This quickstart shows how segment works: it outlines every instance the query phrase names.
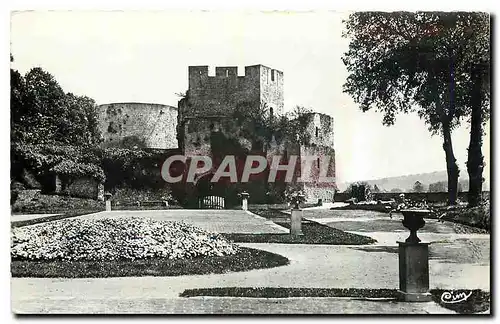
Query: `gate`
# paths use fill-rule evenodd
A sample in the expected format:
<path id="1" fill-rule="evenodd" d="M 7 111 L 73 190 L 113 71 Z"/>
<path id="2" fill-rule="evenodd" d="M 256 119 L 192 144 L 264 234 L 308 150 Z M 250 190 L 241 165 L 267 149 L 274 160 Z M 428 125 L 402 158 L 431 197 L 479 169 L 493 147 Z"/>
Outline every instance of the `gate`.
<path id="1" fill-rule="evenodd" d="M 206 196 L 199 199 L 199 208 L 202 209 L 224 209 L 225 207 L 225 200 L 223 197 L 217 196 Z"/>

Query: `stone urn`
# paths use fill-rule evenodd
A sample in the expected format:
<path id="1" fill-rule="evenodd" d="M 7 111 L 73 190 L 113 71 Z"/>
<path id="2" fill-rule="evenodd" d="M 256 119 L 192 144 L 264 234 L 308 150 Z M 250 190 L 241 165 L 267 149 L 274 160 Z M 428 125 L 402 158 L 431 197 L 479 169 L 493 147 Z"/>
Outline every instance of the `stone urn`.
<path id="1" fill-rule="evenodd" d="M 292 209 L 296 209 L 296 210 L 300 209 L 300 203 L 304 201 L 305 200 L 305 196 L 302 194 L 297 194 L 292 197 L 291 196 Z"/>
<path id="2" fill-rule="evenodd" d="M 421 242 L 417 235 L 417 230 L 421 229 L 425 225 L 424 216 L 430 215 L 431 211 L 426 209 L 404 209 L 400 211 L 402 212 L 404 219 L 401 221 L 404 227 L 410 230 L 410 235 L 404 242 L 411 243 L 417 243 Z"/>
<path id="3" fill-rule="evenodd" d="M 240 197 L 243 199 L 248 199 L 249 197 L 249 193 L 245 191 L 244 190 L 241 194 L 240 192 Z"/>

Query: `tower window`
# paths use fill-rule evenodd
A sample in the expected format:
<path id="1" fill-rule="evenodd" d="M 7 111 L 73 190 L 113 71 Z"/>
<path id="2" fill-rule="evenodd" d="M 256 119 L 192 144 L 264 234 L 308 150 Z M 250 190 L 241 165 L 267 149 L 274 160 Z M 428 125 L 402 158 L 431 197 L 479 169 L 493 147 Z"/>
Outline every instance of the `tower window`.
<path id="1" fill-rule="evenodd" d="M 317 167 L 320 168 L 320 158 L 317 158 Z"/>
<path id="2" fill-rule="evenodd" d="M 226 77 L 230 76 L 229 75 L 229 71 L 228 70 L 224 71 L 226 72 Z"/>
<path id="3" fill-rule="evenodd" d="M 270 116 L 272 119 L 273 115 L 273 109 L 271 106 L 269 112 L 270 112 Z"/>
<path id="4" fill-rule="evenodd" d="M 271 81 L 274 81 L 274 72 L 276 71 L 272 70 L 271 71 Z"/>
<path id="5" fill-rule="evenodd" d="M 315 136 L 318 137 L 319 135 L 319 129 L 317 126 L 315 129 Z"/>

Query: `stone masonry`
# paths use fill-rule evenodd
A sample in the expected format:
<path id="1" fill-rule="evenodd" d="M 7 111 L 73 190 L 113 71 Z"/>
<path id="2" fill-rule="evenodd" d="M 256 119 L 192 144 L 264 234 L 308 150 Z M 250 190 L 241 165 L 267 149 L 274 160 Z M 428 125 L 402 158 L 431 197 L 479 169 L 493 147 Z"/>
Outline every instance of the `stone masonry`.
<path id="1" fill-rule="evenodd" d="M 247 152 L 255 152 L 256 148 L 246 136 L 247 131 L 234 118 L 234 112 L 238 109 L 260 109 L 269 116 L 278 116 L 284 114 L 284 81 L 283 72 L 263 65 L 245 66 L 245 74 L 239 77 L 237 67 L 215 67 L 215 75 L 209 75 L 209 66 L 189 66 L 188 71 L 189 86 L 185 97 L 178 102 L 178 108 L 164 105 L 136 103 L 116 103 L 99 106 L 100 124 L 105 146 L 114 146 L 137 142 L 138 146 L 164 149 L 179 148 L 185 156 L 202 155 L 211 155 L 215 133 L 237 143 L 235 145 Z M 287 156 L 293 155 L 304 156 L 308 155 L 331 156 L 327 176 L 335 177 L 335 162 L 333 118 L 325 114 L 311 113 L 301 117 L 305 125 L 306 140 L 300 143 L 295 139 L 281 139 L 277 144 L 274 138 L 268 143 L 261 143 L 262 148 L 257 150 L 263 151 L 269 160 L 276 154 Z M 319 161 L 312 164 L 313 181 L 301 184 L 308 201 L 316 201 L 321 198 L 324 202 L 332 201 L 336 187 L 335 183 L 318 183 Z"/>
<path id="2" fill-rule="evenodd" d="M 167 105 L 144 103 L 112 103 L 98 106 L 100 131 L 103 137 L 103 146 L 127 146 L 127 144 L 150 148 L 163 149 L 170 149 L 178 147 L 176 136 L 177 116 L 177 108 Z"/>

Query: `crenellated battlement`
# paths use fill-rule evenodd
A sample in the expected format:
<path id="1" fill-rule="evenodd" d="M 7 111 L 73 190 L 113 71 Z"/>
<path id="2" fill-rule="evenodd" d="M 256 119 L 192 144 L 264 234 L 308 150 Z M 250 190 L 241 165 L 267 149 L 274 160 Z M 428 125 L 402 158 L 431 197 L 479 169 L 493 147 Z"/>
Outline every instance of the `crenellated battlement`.
<path id="1" fill-rule="evenodd" d="M 265 104 L 273 114 L 279 115 L 283 113 L 284 98 L 283 91 L 283 72 L 263 65 L 244 66 L 244 75 L 239 75 L 238 66 L 221 66 L 215 67 L 215 74 L 206 66 L 188 66 L 189 86 L 189 94 L 188 101 L 181 112 L 181 116 L 204 116 L 229 115 L 240 105 L 250 105 L 258 108 L 260 104 Z"/>
<path id="2" fill-rule="evenodd" d="M 190 85 L 197 85 L 197 80 L 209 80 L 230 78 L 231 79 L 240 79 L 248 77 L 254 78 L 263 74 L 269 74 L 269 82 L 276 82 L 283 79 L 283 72 L 276 69 L 273 69 L 263 65 L 253 65 L 251 66 L 245 66 L 244 75 L 239 75 L 238 66 L 227 66 L 215 67 L 215 75 L 210 75 L 209 70 L 209 66 L 189 66 L 188 70 Z"/>

